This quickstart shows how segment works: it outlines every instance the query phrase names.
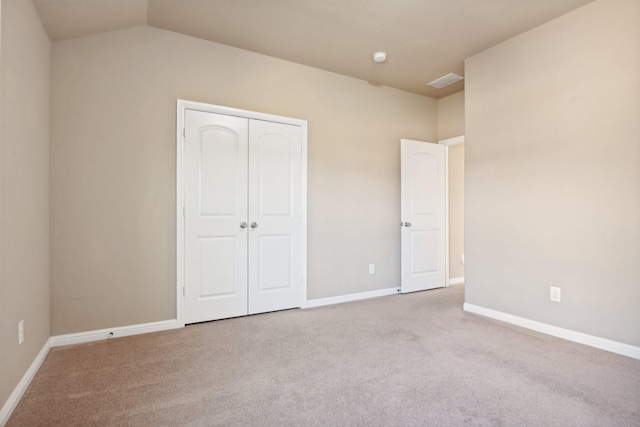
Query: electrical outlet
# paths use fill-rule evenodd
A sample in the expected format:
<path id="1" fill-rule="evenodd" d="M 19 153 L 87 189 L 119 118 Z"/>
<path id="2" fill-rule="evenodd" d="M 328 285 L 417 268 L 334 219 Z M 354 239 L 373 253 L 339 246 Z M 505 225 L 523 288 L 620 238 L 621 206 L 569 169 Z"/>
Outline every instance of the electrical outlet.
<path id="1" fill-rule="evenodd" d="M 552 287 L 554 286 L 550 287 L 550 300 L 554 302 L 561 302 L 561 288 L 559 287 Z"/>
<path id="2" fill-rule="evenodd" d="M 18 336 L 19 344 L 22 344 L 24 341 L 24 320 L 20 320 L 22 321 L 19 321 L 18 330 Z"/>
<path id="3" fill-rule="evenodd" d="M 369 264 L 369 274 L 374 274 L 375 272 L 375 265 L 373 264 Z"/>

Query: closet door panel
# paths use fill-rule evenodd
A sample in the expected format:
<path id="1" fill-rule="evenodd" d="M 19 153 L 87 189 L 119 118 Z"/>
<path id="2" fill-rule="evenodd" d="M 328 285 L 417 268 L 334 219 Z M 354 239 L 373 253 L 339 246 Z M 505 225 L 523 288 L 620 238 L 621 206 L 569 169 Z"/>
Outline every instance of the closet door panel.
<path id="1" fill-rule="evenodd" d="M 255 120 L 249 122 L 249 314 L 299 307 L 301 303 L 302 281 L 302 199 L 301 184 L 302 162 L 301 130 L 298 126 Z"/>
<path id="2" fill-rule="evenodd" d="M 247 222 L 247 193 L 248 119 L 197 111 L 187 110 L 185 119 L 185 323 L 192 323 L 247 314 L 247 271 L 248 231 L 240 225 Z"/>

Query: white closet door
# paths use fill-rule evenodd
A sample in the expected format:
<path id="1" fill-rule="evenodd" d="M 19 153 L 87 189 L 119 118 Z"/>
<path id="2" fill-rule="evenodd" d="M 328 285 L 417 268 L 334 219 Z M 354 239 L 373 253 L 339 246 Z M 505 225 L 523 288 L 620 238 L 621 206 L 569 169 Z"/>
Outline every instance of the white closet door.
<path id="1" fill-rule="evenodd" d="M 247 314 L 247 243 L 249 229 L 247 225 L 247 189 L 248 119 L 188 110 L 185 115 L 185 298 L 185 323 L 192 323 Z"/>
<path id="2" fill-rule="evenodd" d="M 401 217 L 402 221 L 401 242 L 401 289 L 403 293 L 436 288 L 445 286 L 446 226 L 445 147 L 441 145 L 402 139 L 401 144 Z"/>
<path id="3" fill-rule="evenodd" d="M 251 120 L 249 127 L 249 264 L 249 314 L 299 307 L 301 303 L 302 283 L 302 210 L 301 168 L 302 162 L 301 127 L 258 120 Z"/>

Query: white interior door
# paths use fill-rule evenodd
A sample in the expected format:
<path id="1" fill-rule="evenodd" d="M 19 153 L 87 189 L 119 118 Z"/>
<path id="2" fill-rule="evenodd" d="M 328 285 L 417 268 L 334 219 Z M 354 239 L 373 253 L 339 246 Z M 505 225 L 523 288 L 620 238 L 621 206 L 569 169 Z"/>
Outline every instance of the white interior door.
<path id="1" fill-rule="evenodd" d="M 249 314 L 292 308 L 301 306 L 302 294 L 302 161 L 301 128 L 297 126 L 258 120 L 251 120 L 249 126 L 249 296 Z"/>
<path id="2" fill-rule="evenodd" d="M 247 252 L 248 244 L 247 191 L 248 119 L 190 110 L 186 110 L 185 119 L 184 177 L 185 191 L 185 232 L 184 236 L 185 266 L 185 293 L 184 297 L 185 323 L 192 323 L 247 314 Z"/>
<path id="3" fill-rule="evenodd" d="M 401 287 L 402 293 L 430 289 L 445 286 L 446 262 L 446 155 L 446 148 L 437 144 L 407 140 L 402 139 L 401 144 Z"/>

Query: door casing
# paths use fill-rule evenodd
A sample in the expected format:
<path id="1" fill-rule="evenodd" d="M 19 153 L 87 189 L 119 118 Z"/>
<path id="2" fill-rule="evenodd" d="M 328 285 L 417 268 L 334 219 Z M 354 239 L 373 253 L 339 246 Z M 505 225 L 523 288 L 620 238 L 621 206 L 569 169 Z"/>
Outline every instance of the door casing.
<path id="1" fill-rule="evenodd" d="M 449 250 L 450 248 L 450 237 L 449 204 L 449 192 L 450 188 L 449 183 L 449 147 L 459 145 L 465 145 L 465 138 L 464 134 L 459 136 L 438 141 L 438 144 L 446 147 L 445 161 L 446 175 L 446 247 L 446 287 L 450 286 L 451 282 L 450 273 L 450 263 L 451 263 Z"/>

